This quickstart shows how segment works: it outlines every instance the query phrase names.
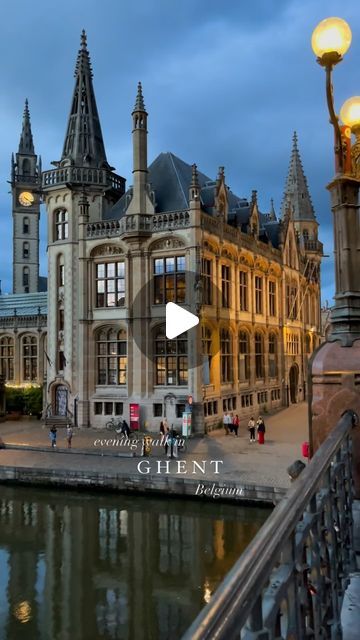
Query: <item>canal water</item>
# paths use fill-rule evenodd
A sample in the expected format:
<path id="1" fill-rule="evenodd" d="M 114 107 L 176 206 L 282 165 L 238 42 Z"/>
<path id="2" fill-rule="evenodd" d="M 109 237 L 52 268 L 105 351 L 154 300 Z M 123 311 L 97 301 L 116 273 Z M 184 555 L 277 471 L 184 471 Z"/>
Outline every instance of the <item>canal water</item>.
<path id="1" fill-rule="evenodd" d="M 0 640 L 178 640 L 208 599 L 216 587 L 269 515 L 269 509 L 196 501 L 68 492 L 0 486 Z"/>

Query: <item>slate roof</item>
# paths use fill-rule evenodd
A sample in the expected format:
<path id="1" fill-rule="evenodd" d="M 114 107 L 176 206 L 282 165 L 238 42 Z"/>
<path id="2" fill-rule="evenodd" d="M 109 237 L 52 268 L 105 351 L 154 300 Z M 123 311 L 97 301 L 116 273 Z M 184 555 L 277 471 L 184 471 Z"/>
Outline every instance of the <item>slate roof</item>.
<path id="1" fill-rule="evenodd" d="M 151 189 L 155 194 L 155 209 L 156 213 L 185 210 L 189 208 L 189 188 L 192 176 L 192 166 L 170 152 L 160 153 L 148 168 L 148 180 Z M 228 222 L 246 233 L 248 229 L 248 223 L 251 210 L 251 206 L 247 199 L 239 197 L 229 189 L 228 194 L 229 209 Z M 200 187 L 200 200 L 202 209 L 210 215 L 214 214 L 216 181 L 198 170 L 198 180 Z M 274 246 L 278 246 L 278 221 L 269 221 L 269 214 L 260 214 L 260 237 L 265 242 L 271 241 Z M 105 219 L 119 219 L 125 214 L 132 191 L 131 187 L 106 214 Z"/>
<path id="2" fill-rule="evenodd" d="M 43 315 L 47 315 L 47 292 L 41 292 L 39 293 L 16 294 L 2 295 L 0 297 L 0 317 L 10 317 L 14 316 L 14 310 L 16 310 L 16 316 L 28 316 L 37 315 L 40 307 L 40 313 Z"/>

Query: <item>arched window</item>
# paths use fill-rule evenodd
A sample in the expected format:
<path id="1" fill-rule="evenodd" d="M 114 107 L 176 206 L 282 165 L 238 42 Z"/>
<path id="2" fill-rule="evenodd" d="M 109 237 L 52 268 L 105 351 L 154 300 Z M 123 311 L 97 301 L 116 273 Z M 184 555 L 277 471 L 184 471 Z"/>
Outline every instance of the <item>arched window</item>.
<path id="1" fill-rule="evenodd" d="M 0 374 L 5 377 L 5 381 L 10 381 L 14 379 L 14 338 L 7 336 L 0 338 Z"/>
<path id="2" fill-rule="evenodd" d="M 154 341 L 155 371 L 155 385 L 187 385 L 188 381 L 188 373 L 187 338 L 185 333 L 172 340 L 167 339 L 165 333 L 165 327 L 163 326 L 155 330 Z"/>
<path id="3" fill-rule="evenodd" d="M 241 383 L 250 379 L 250 337 L 248 331 L 240 331 L 239 336 L 239 366 L 238 364 L 239 372 L 239 379 Z"/>
<path id="4" fill-rule="evenodd" d="M 23 234 L 28 234 L 30 231 L 30 222 L 28 217 L 24 217 L 23 220 Z"/>
<path id="5" fill-rule="evenodd" d="M 23 259 L 28 259 L 30 256 L 29 242 L 23 242 Z"/>
<path id="6" fill-rule="evenodd" d="M 303 237 L 304 241 L 308 241 L 309 239 L 309 233 L 308 229 L 305 228 L 303 231 Z"/>
<path id="7" fill-rule="evenodd" d="M 127 332 L 124 330 L 113 329 L 101 330 L 97 335 L 96 342 L 97 364 L 97 385 L 125 385 L 127 381 Z"/>
<path id="8" fill-rule="evenodd" d="M 269 377 L 276 377 L 278 372 L 277 369 L 277 337 L 275 333 L 270 333 L 269 336 Z"/>
<path id="9" fill-rule="evenodd" d="M 311 336 L 308 334 L 306 334 L 305 337 L 305 349 L 307 354 L 310 354 L 311 352 Z"/>
<path id="10" fill-rule="evenodd" d="M 220 334 L 220 345 L 221 367 L 221 383 L 227 383 L 232 381 L 233 368 L 232 367 L 232 344 L 230 331 L 226 329 L 221 329 Z"/>
<path id="11" fill-rule="evenodd" d="M 59 209 L 55 211 L 55 240 L 63 240 L 68 238 L 68 212 L 64 209 Z"/>
<path id="12" fill-rule="evenodd" d="M 265 375 L 264 366 L 264 339 L 262 334 L 258 332 L 255 335 L 255 373 L 257 379 L 263 379 Z"/>
<path id="13" fill-rule="evenodd" d="M 23 371 L 23 379 L 26 381 L 37 381 L 37 338 L 33 336 L 24 336 L 22 340 L 22 349 Z"/>
<path id="14" fill-rule="evenodd" d="M 203 364 L 203 384 L 210 384 L 212 380 L 211 372 L 212 354 L 212 333 L 210 328 L 206 326 L 202 326 L 202 342 Z"/>

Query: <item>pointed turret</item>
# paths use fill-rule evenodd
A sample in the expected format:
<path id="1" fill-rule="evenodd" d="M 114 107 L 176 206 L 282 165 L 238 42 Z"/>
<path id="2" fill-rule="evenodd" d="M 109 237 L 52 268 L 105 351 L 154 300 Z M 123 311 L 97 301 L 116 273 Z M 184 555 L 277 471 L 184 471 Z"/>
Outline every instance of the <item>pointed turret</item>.
<path id="1" fill-rule="evenodd" d="M 276 214 L 274 207 L 274 203 L 273 198 L 271 198 L 270 203 L 271 204 L 270 209 L 268 220 L 271 221 L 277 221 Z"/>
<path id="2" fill-rule="evenodd" d="M 282 208 L 282 214 L 285 214 L 287 203 L 290 203 L 292 209 L 294 221 L 307 220 L 315 221 L 316 219 L 308 188 L 307 181 L 304 172 L 298 148 L 296 131 L 294 132 L 293 139 L 293 144 L 288 174 L 285 187 Z"/>
<path id="3" fill-rule="evenodd" d="M 107 161 L 92 81 L 93 76 L 85 31 L 83 29 L 81 37 L 81 44 L 77 59 L 75 70 L 75 84 L 62 156 L 61 160 L 80 167 L 104 167 L 109 168 Z"/>
<path id="4" fill-rule="evenodd" d="M 20 138 L 18 154 L 34 155 L 35 153 L 31 128 L 29 108 L 28 105 L 28 101 L 26 98 L 25 103 L 22 125 L 22 130 Z"/>
<path id="5" fill-rule="evenodd" d="M 191 181 L 189 189 L 189 200 L 190 202 L 194 201 L 199 202 L 200 196 L 200 186 L 198 176 L 197 165 L 193 163 L 192 168 L 192 174 Z"/>

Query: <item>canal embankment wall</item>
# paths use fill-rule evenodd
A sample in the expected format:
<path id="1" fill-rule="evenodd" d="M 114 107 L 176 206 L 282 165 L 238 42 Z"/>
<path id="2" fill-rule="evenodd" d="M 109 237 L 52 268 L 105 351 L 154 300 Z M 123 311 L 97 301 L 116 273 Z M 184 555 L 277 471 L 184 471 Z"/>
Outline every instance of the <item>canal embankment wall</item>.
<path id="1" fill-rule="evenodd" d="M 72 489 L 93 491 L 97 490 L 140 495 L 149 494 L 166 497 L 168 496 L 201 500 L 223 502 L 236 502 L 240 504 L 274 505 L 278 503 L 286 493 L 285 488 L 246 484 L 234 482 L 228 483 L 204 479 L 196 480 L 192 478 L 173 475 L 148 475 L 117 473 L 108 473 L 77 469 L 63 469 L 11 466 L 2 466 L 0 460 L 0 483 L 54 487 L 61 489 Z"/>

